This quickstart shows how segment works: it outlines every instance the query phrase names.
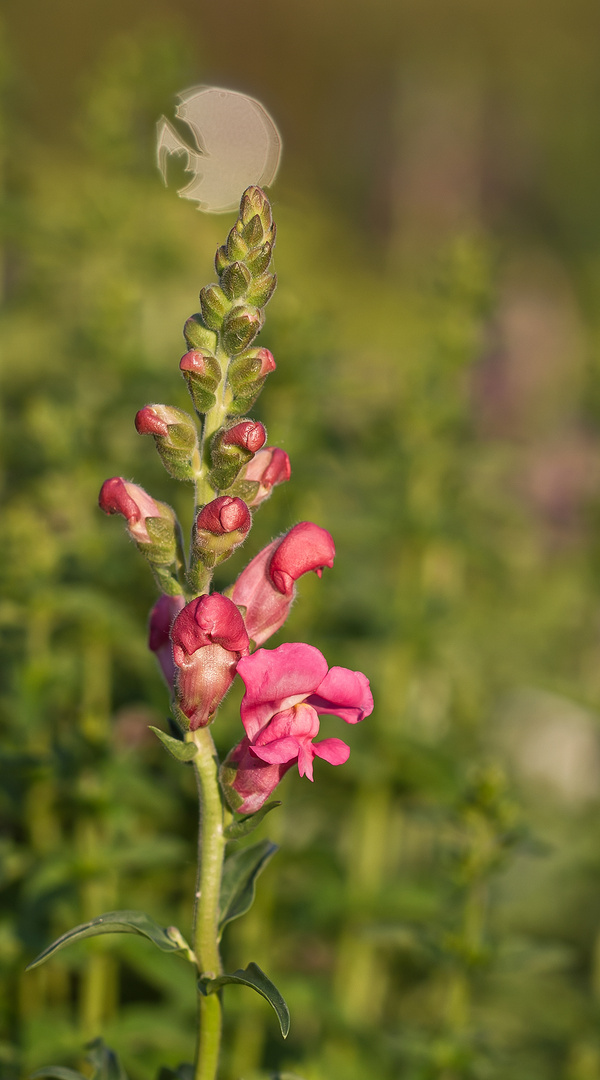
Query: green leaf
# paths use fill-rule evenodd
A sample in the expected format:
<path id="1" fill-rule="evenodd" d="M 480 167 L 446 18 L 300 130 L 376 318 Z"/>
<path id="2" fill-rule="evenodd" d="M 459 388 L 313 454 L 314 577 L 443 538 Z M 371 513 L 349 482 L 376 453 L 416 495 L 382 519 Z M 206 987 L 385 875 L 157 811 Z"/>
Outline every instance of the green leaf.
<path id="1" fill-rule="evenodd" d="M 238 851 L 227 858 L 224 864 L 220 898 L 219 933 L 221 933 L 226 924 L 246 913 L 254 901 L 256 879 L 272 856 L 278 850 L 278 846 L 265 839 L 251 846 Z"/>
<path id="2" fill-rule="evenodd" d="M 192 742 L 185 742 L 179 739 L 172 737 L 156 727 L 149 725 L 150 729 L 154 732 L 168 751 L 178 760 L 184 762 L 189 762 L 197 755 L 198 747 Z"/>
<path id="3" fill-rule="evenodd" d="M 243 817 L 229 825 L 225 830 L 225 835 L 227 839 L 240 839 L 250 834 L 261 822 L 269 812 L 281 805 L 281 801 L 275 800 L 264 805 L 261 809 L 254 813 Z"/>
<path id="4" fill-rule="evenodd" d="M 199 983 L 199 989 L 206 996 L 219 990 L 226 984 L 239 984 L 249 986 L 266 999 L 272 1006 L 278 1018 L 282 1035 L 286 1039 L 290 1028 L 290 1016 L 288 1007 L 282 995 L 261 969 L 251 961 L 245 969 L 240 969 L 230 975 L 226 974 L 214 979 L 200 978 Z"/>
<path id="5" fill-rule="evenodd" d="M 67 932 L 36 957 L 28 966 L 26 970 L 30 970 L 42 963 L 55 953 L 67 945 L 82 939 L 109 933 L 129 933 L 138 934 L 147 938 L 161 950 L 167 952 L 184 952 L 187 946 L 182 945 L 182 936 L 172 928 L 164 928 L 155 923 L 146 913 L 130 910 L 122 910 L 104 914 Z"/>
<path id="6" fill-rule="evenodd" d="M 86 1055 L 86 1060 L 96 1068 L 93 1080 L 127 1080 L 127 1077 L 119 1061 L 117 1054 L 107 1046 L 102 1038 L 98 1038 L 86 1045 L 86 1049 L 90 1052 Z"/>
<path id="7" fill-rule="evenodd" d="M 47 1067 L 43 1067 L 30 1075 L 29 1080 L 40 1080 L 40 1078 L 53 1078 L 53 1080 L 88 1080 L 80 1072 L 67 1068 L 56 1066 L 51 1066 Z"/>

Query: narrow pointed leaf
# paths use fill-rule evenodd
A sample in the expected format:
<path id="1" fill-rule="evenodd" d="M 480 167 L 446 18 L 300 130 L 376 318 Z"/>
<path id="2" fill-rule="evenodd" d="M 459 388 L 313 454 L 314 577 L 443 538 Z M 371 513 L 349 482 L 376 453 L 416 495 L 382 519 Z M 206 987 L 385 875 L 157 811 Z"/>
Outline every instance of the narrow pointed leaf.
<path id="1" fill-rule="evenodd" d="M 154 732 L 167 750 L 178 760 L 184 762 L 189 762 L 196 756 L 198 749 L 194 743 L 182 741 L 167 734 L 154 726 L 149 725 L 150 729 Z"/>
<path id="2" fill-rule="evenodd" d="M 264 805 L 261 809 L 254 813 L 243 817 L 235 821 L 225 829 L 225 835 L 227 839 L 240 839 L 250 834 L 262 821 L 269 812 L 281 805 L 281 801 L 275 800 Z"/>
<path id="3" fill-rule="evenodd" d="M 51 1066 L 47 1067 L 43 1067 L 30 1075 L 29 1080 L 41 1080 L 41 1078 L 51 1078 L 51 1080 L 88 1080 L 80 1072 L 67 1068 L 56 1066 Z"/>
<path id="4" fill-rule="evenodd" d="M 180 952 L 185 950 L 181 944 L 181 936 L 175 941 L 169 932 L 169 928 L 163 928 L 143 912 L 131 910 L 122 910 L 104 914 L 67 932 L 54 942 L 29 964 L 27 970 L 36 967 L 65 946 L 82 939 L 109 933 L 132 933 L 146 937 L 161 950 L 167 952 Z"/>
<path id="5" fill-rule="evenodd" d="M 253 989 L 267 1000 L 273 1008 L 278 1018 L 282 1035 L 286 1039 L 290 1028 L 290 1016 L 288 1007 L 282 995 L 261 969 L 251 961 L 245 969 L 240 969 L 230 975 L 226 974 L 214 979 L 200 978 L 199 983 L 199 990 L 206 995 L 216 992 L 228 984 L 238 984 L 245 985 Z"/>
<path id="6" fill-rule="evenodd" d="M 220 900 L 219 932 L 221 933 L 226 924 L 246 913 L 254 901 L 256 879 L 272 856 L 278 850 L 278 846 L 265 839 L 228 857 L 224 864 Z"/>

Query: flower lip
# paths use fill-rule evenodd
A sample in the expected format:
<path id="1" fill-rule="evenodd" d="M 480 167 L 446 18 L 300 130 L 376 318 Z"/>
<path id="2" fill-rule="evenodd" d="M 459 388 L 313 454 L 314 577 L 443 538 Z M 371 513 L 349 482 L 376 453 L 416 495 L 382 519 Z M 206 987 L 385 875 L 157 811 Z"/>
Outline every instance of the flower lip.
<path id="1" fill-rule="evenodd" d="M 186 605 L 176 618 L 171 629 L 171 638 L 174 649 L 175 660 L 178 665 L 186 664 L 186 657 L 190 657 L 200 649 L 211 644 L 217 644 L 227 651 L 247 654 L 249 646 L 249 640 L 241 614 L 233 602 L 221 594 L 213 593 L 199 596 Z"/>
<path id="2" fill-rule="evenodd" d="M 305 573 L 312 570 L 320 577 L 325 566 L 332 568 L 335 555 L 335 546 L 331 535 L 323 528 L 311 522 L 301 522 L 292 528 L 277 546 L 270 561 L 268 573 L 272 583 L 279 592 L 290 597 L 293 593 L 294 582 Z"/>

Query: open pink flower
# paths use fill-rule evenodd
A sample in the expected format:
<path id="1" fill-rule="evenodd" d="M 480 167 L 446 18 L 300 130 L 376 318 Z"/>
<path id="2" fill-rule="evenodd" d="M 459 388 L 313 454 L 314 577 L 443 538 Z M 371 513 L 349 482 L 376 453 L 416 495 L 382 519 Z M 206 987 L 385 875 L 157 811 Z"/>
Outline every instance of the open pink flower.
<path id="1" fill-rule="evenodd" d="M 231 685 L 239 658 L 248 652 L 249 641 L 241 615 L 231 600 L 217 593 L 197 597 L 185 606 L 176 617 L 171 629 L 174 663 L 176 670 L 175 688 L 177 703 L 191 731 L 208 724 Z"/>
<path id="2" fill-rule="evenodd" d="M 287 617 L 295 595 L 295 582 L 303 574 L 313 570 L 321 577 L 323 567 L 332 567 L 336 549 L 331 535 L 324 529 L 310 522 L 301 522 L 292 528 L 284 537 L 276 539 L 259 553 L 244 569 L 234 585 L 231 595 L 234 603 L 245 608 L 245 621 L 249 636 L 259 646 L 282 626 Z"/>
<path id="3" fill-rule="evenodd" d="M 338 667 L 328 669 L 326 661 L 318 649 L 306 644 L 284 644 L 273 651 L 261 650 L 240 660 L 237 669 L 247 688 L 241 706 L 241 717 L 247 735 L 229 754 L 222 767 L 222 782 L 231 805 L 240 812 L 252 813 L 260 808 L 292 765 L 297 762 L 300 775 L 313 779 L 313 760 L 316 755 L 335 765 L 345 763 L 351 750 L 342 740 L 333 737 L 313 743 L 319 731 L 319 714 L 336 714 L 349 723 L 357 723 L 372 712 L 373 702 L 367 678 L 361 673 Z"/>

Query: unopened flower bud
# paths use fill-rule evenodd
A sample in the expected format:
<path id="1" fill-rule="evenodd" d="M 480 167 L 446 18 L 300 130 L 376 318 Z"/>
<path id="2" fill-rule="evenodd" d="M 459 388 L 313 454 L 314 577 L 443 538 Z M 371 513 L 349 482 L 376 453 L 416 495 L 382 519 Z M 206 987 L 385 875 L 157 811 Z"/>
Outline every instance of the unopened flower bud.
<path id="1" fill-rule="evenodd" d="M 295 581 L 307 571 L 315 571 L 320 578 L 324 566 L 332 567 L 335 555 L 335 546 L 332 538 L 326 530 L 310 522 L 302 522 L 295 526 L 282 538 L 276 539 L 255 557 L 242 572 L 231 592 L 232 598 L 237 605 L 246 609 L 245 620 L 248 633 L 257 645 L 261 644 L 281 627 L 286 619 L 295 596 Z"/>
<path id="2" fill-rule="evenodd" d="M 264 320 L 262 313 L 254 306 L 239 304 L 227 311 L 222 320 L 222 342 L 227 354 L 232 354 L 246 349 L 252 342 L 262 327 Z"/>
<path id="3" fill-rule="evenodd" d="M 197 516 L 194 527 L 192 542 L 194 556 L 205 566 L 211 568 L 228 558 L 245 539 L 251 526 L 251 516 L 247 506 L 241 498 L 228 496 L 220 496 L 204 506 Z"/>
<path id="4" fill-rule="evenodd" d="M 180 369 L 185 379 L 196 410 L 200 413 L 207 413 L 216 403 L 216 398 L 214 392 L 221 379 L 221 369 L 216 357 L 209 353 L 194 349 L 188 352 L 180 359 Z"/>
<path id="5" fill-rule="evenodd" d="M 242 415 L 247 412 L 254 403 L 261 391 L 267 375 L 277 367 L 272 353 L 267 348 L 254 348 L 246 351 L 231 362 L 228 371 L 228 385 L 232 398 L 228 411 L 230 415 Z"/>
<path id="6" fill-rule="evenodd" d="M 188 349 L 193 350 L 197 349 L 212 354 L 217 349 L 217 336 L 215 332 L 207 327 L 204 323 L 200 313 L 196 313 L 187 319 L 183 331 Z"/>
<path id="7" fill-rule="evenodd" d="M 266 242 L 248 254 L 244 261 L 253 278 L 256 278 L 263 273 L 268 267 L 271 261 L 274 243 Z M 275 231 L 275 225 L 272 230 Z"/>
<path id="8" fill-rule="evenodd" d="M 276 288 L 277 280 L 276 275 L 266 272 L 255 277 L 248 289 L 246 294 L 248 302 L 260 309 L 264 308 Z"/>
<path id="9" fill-rule="evenodd" d="M 154 436 L 157 449 L 168 472 L 175 478 L 181 480 L 194 480 L 198 461 L 198 445 L 196 424 L 189 414 L 177 408 L 161 405 L 146 406 L 137 413 L 135 420 L 136 430 L 141 434 L 150 434 Z"/>
<path id="10" fill-rule="evenodd" d="M 213 467 L 209 475 L 209 481 L 216 490 L 224 490 L 232 484 L 243 466 L 249 462 L 255 453 L 261 449 L 266 441 L 266 430 L 260 422 L 246 419 L 229 428 L 222 429 L 215 434 L 211 446 L 211 462 Z"/>
<path id="11" fill-rule="evenodd" d="M 217 331 L 221 329 L 224 317 L 231 307 L 231 302 L 220 287 L 216 284 L 212 284 L 202 289 L 200 293 L 200 299 L 203 319 L 206 325 L 212 330 Z"/>
<path id="12" fill-rule="evenodd" d="M 183 595 L 173 596 L 163 594 L 152 609 L 149 619 L 149 649 L 155 654 L 168 687 L 172 690 L 174 685 L 175 671 L 170 634 L 171 627 L 175 618 L 184 606 L 185 602 Z"/>
<path id="13" fill-rule="evenodd" d="M 289 480 L 291 475 L 290 461 L 286 452 L 276 447 L 265 447 L 257 452 L 241 472 L 239 479 L 241 483 L 251 483 L 255 486 L 252 494 L 248 493 L 247 504 L 252 508 L 256 507 L 269 497 L 274 486 Z"/>
<path id="14" fill-rule="evenodd" d="M 233 300 L 244 297 L 252 280 L 251 274 L 242 262 L 233 262 L 224 269 L 220 276 L 220 283 L 223 291 L 228 299 Z"/>
<path id="15" fill-rule="evenodd" d="M 217 593 L 197 597 L 184 607 L 175 619 L 171 631 L 174 664 L 176 669 L 175 688 L 179 720 L 192 731 L 208 724 L 232 683 L 239 658 L 248 654 L 249 642 L 242 617 L 232 601 Z"/>
<path id="16" fill-rule="evenodd" d="M 155 500 L 145 492 L 143 488 L 120 477 L 115 477 L 105 481 L 100 492 L 99 501 L 100 508 L 108 514 L 118 513 L 125 517 L 129 533 L 150 564 L 162 590 L 170 595 L 177 595 L 181 590 L 177 578 L 177 570 L 180 560 L 180 531 L 175 512 L 166 504 Z"/>
<path id="17" fill-rule="evenodd" d="M 226 242 L 226 253 L 229 261 L 239 261 L 243 260 L 250 250 L 246 241 L 242 238 L 240 228 L 236 228 L 240 224 L 236 221 L 236 225 L 231 229 Z"/>

